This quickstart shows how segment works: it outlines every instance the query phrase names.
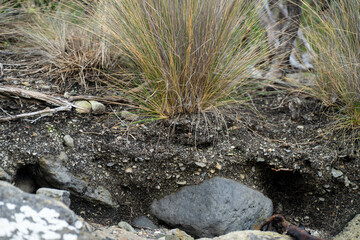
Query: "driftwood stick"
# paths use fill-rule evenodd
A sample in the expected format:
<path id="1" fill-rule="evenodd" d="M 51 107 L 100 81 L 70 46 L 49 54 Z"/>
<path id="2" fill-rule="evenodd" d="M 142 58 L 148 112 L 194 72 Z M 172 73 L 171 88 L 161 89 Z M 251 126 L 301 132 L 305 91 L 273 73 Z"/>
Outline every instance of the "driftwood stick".
<path id="1" fill-rule="evenodd" d="M 0 86 L 0 94 L 4 93 L 30 99 L 35 99 L 43 101 L 56 106 L 74 106 L 70 102 L 64 99 L 57 97 L 56 97 L 42 93 L 35 91 L 27 90 L 20 88 L 8 86 Z"/>
<path id="2" fill-rule="evenodd" d="M 0 118 L 0 122 L 2 122 L 14 120 L 22 118 L 34 116 L 43 114 L 52 113 L 63 111 L 69 111 L 71 110 L 71 106 L 62 106 L 60 107 L 59 107 L 51 109 L 46 109 L 38 111 L 27 113 L 20 114 L 16 115 L 12 115 L 6 114 L 9 116 Z"/>
<path id="3" fill-rule="evenodd" d="M 52 105 L 56 106 L 56 108 L 43 110 L 15 115 L 11 115 L 3 110 L 3 111 L 8 116 L 4 117 L 0 117 L 0 122 L 8 121 L 23 118 L 49 113 L 53 113 L 63 111 L 71 111 L 72 107 L 79 108 L 79 107 L 73 104 L 72 101 L 83 100 L 93 100 L 110 104 L 131 103 L 131 100 L 127 99 L 123 97 L 109 97 L 87 96 L 82 95 L 76 96 L 70 96 L 66 98 L 60 96 L 44 94 L 37 91 L 28 90 L 16 87 L 8 86 L 0 86 L 0 96 L 2 95 L 7 96 L 11 95 L 24 98 L 30 99 L 34 99 L 42 101 Z"/>
<path id="4" fill-rule="evenodd" d="M 82 95 L 79 95 L 75 96 L 70 96 L 66 98 L 70 101 L 87 100 L 92 100 L 106 103 L 111 104 L 117 104 L 126 102 L 127 103 L 131 102 L 131 100 L 124 97 L 109 96 L 105 97 L 93 96 Z"/>
<path id="5" fill-rule="evenodd" d="M 46 109 L 38 111 L 27 113 L 20 114 L 16 115 L 11 115 L 4 111 L 7 115 L 6 117 L 1 117 L 0 122 L 15 120 L 20 118 L 24 118 L 48 113 L 53 113 L 61 111 L 70 111 L 73 107 L 77 107 L 67 100 L 42 93 L 35 91 L 27 90 L 20 88 L 9 86 L 0 86 L 0 94 L 14 95 L 20 97 L 31 99 L 35 99 L 40 100 L 58 107 L 51 109 Z"/>

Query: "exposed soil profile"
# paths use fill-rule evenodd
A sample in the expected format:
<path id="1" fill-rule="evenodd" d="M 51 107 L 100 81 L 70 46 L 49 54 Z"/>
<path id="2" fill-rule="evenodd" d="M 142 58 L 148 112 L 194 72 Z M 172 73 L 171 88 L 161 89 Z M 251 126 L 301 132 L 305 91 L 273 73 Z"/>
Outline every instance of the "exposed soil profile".
<path id="1" fill-rule="evenodd" d="M 83 200 L 81 195 L 73 196 L 71 208 L 86 220 L 103 224 L 115 224 L 121 220 L 130 222 L 136 217 L 149 214 L 149 207 L 153 200 L 179 190 L 182 186 L 198 184 L 217 175 L 238 181 L 262 192 L 273 200 L 275 213 L 280 213 L 289 221 L 295 224 L 323 231 L 329 236 L 335 236 L 360 210 L 359 184 L 360 168 L 359 152 L 353 143 L 345 141 L 337 134 L 323 134 L 332 126 L 330 110 L 322 106 L 320 102 L 308 96 L 272 86 L 258 89 L 263 93 L 253 96 L 247 105 L 237 104 L 221 107 L 221 115 L 209 113 L 204 116 L 183 116 L 176 119 L 134 123 L 121 118 L 118 113 L 123 110 L 132 110 L 125 106 L 106 104 L 107 112 L 102 115 L 81 114 L 74 112 L 61 112 L 35 119 L 23 119 L 0 123 L 0 166 L 8 172 L 12 177 L 24 175 L 23 169 L 32 170 L 30 175 L 38 188 L 44 186 L 40 173 L 36 169 L 36 165 L 41 157 L 66 153 L 68 160 L 64 163 L 66 168 L 75 175 L 80 176 L 91 186 L 106 186 L 120 206 L 116 209 Z M 20 66 L 11 64 L 28 57 L 20 54 L 12 55 L 0 55 L 0 62 L 6 63 L 7 74 L 0 84 L 29 88 L 51 94 L 65 94 L 48 80 L 45 73 L 38 72 L 32 75 L 26 75 L 30 70 L 26 64 Z M 0 95 L 1 114 L 16 114 L 44 109 L 49 105 L 39 101 Z M 64 145 L 63 136 L 68 134 L 74 139 L 75 147 L 71 148 Z M 101 87 L 88 90 L 88 94 L 101 96 L 107 93 Z"/>

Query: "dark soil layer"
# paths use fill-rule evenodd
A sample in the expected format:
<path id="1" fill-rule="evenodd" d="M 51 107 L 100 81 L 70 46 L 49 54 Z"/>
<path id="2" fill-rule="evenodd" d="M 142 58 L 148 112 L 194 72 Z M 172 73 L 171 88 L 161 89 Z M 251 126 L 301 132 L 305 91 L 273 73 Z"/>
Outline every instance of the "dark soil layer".
<path id="1" fill-rule="evenodd" d="M 193 185 L 215 176 L 222 176 L 236 180 L 262 192 L 273 200 L 275 213 L 283 214 L 287 220 L 295 224 L 302 224 L 310 228 L 324 231 L 329 236 L 333 236 L 340 231 L 349 220 L 360 211 L 359 181 L 360 159 L 357 150 L 349 143 L 343 142 L 338 136 L 322 134 L 333 124 L 326 115 L 330 114 L 318 101 L 300 94 L 290 94 L 286 91 L 277 91 L 273 86 L 258 90 L 262 93 L 252 97 L 248 105 L 234 105 L 222 107 L 220 115 L 210 113 L 205 116 L 183 116 L 173 120 L 154 121 L 144 124 L 136 124 L 119 118 L 115 113 L 125 108 L 118 105 L 107 105 L 108 113 L 98 116 L 68 112 L 57 113 L 52 116 L 45 116 L 33 121 L 29 119 L 0 123 L 0 166 L 14 177 L 18 169 L 29 166 L 33 169 L 30 175 L 39 183 L 36 166 L 40 158 L 49 155 L 57 155 L 62 151 L 66 152 L 69 159 L 66 166 L 71 172 L 84 178 L 91 186 L 103 185 L 116 197 L 120 207 L 116 209 L 85 201 L 79 196 L 73 196 L 71 208 L 78 214 L 88 220 L 104 224 L 115 224 L 121 220 L 130 222 L 135 217 L 149 213 L 149 206 L 153 200 L 176 191 L 185 185 Z M 5 66 L 6 75 L 0 83 L 4 85 L 15 85 L 50 93 L 63 93 L 48 82 L 45 72 L 32 75 L 20 74 L 21 69 L 32 70 L 26 66 L 14 67 L 13 63 L 19 62 L 22 55 L 4 55 L 0 55 L 0 62 L 10 64 Z M 0 95 L 1 116 L 44 109 L 47 105 L 37 101 L 9 97 Z M 63 145 L 63 136 L 67 134 L 71 135 L 76 143 L 73 149 Z M 332 168 L 339 170 L 344 174 L 336 179 L 331 173 Z"/>

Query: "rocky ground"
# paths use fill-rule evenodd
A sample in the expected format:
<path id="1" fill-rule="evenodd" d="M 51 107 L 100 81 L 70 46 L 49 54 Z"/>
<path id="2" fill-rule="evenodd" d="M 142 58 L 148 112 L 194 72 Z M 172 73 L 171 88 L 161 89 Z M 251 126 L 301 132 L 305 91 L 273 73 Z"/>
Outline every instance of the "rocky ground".
<path id="1" fill-rule="evenodd" d="M 177 119 L 146 122 L 142 122 L 143 118 L 126 112 L 132 110 L 125 106 L 105 103 L 106 112 L 99 114 L 71 112 L 62 112 L 0 123 L 0 165 L 2 169 L 1 178 L 14 183 L 30 192 L 35 192 L 40 186 L 68 190 L 71 194 L 71 210 L 89 222 L 109 226 L 125 221 L 131 223 L 139 216 L 148 216 L 157 224 L 164 225 L 150 214 L 150 206 L 153 201 L 175 192 L 185 186 L 199 184 L 218 175 L 235 180 L 261 192 L 272 200 L 275 213 L 281 213 L 289 221 L 297 225 L 301 224 L 308 228 L 315 229 L 324 237 L 330 238 L 338 234 L 360 210 L 359 185 L 360 160 L 357 146 L 348 141 L 344 141 L 339 134 L 325 134 L 333 125 L 330 110 L 322 106 L 320 102 L 308 96 L 289 89 L 285 90 L 276 85 L 258 88 L 259 94 L 253 95 L 248 104 L 239 104 L 223 107 L 220 114 L 207 113 L 205 121 L 203 116 L 182 116 Z M 0 55 L 0 62 L 5 66 L 0 86 L 14 86 L 60 96 L 83 93 L 77 88 L 68 89 L 67 94 L 50 81 L 48 75 L 35 66 L 30 66 L 31 53 L 15 53 L 3 51 Z M 51 106 L 42 101 L 17 97 L 0 93 L 0 117 L 41 110 Z M 105 88 L 89 88 L 87 94 L 102 96 L 107 93 Z"/>

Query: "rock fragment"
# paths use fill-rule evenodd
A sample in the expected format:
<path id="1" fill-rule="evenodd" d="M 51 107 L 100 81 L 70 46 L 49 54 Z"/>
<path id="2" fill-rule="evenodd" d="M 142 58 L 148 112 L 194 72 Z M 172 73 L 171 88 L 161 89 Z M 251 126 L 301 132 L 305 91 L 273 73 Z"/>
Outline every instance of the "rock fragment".
<path id="1" fill-rule="evenodd" d="M 89 101 L 91 105 L 92 113 L 95 115 L 100 115 L 105 113 L 106 109 L 105 105 L 97 101 Z"/>
<path id="2" fill-rule="evenodd" d="M 142 217 L 139 217 L 133 220 L 133 224 L 132 225 L 138 228 L 143 228 L 154 229 L 158 229 L 159 227 L 154 224 L 150 219 L 145 216 L 140 216 Z"/>
<path id="3" fill-rule="evenodd" d="M 40 195 L 52 198 L 59 201 L 64 203 L 67 207 L 69 207 L 71 203 L 70 197 L 70 193 L 69 191 L 61 190 L 50 188 L 39 188 L 36 192 L 37 195 Z"/>
<path id="4" fill-rule="evenodd" d="M 126 222 L 122 221 L 118 223 L 118 227 L 125 230 L 129 232 L 135 232 L 134 228 L 129 224 Z"/>
<path id="5" fill-rule="evenodd" d="M 93 186 L 84 180 L 80 176 L 75 176 L 65 167 L 64 160 L 61 155 L 55 156 L 49 155 L 40 159 L 39 162 L 40 171 L 41 171 L 44 178 L 48 183 L 57 188 L 67 190 L 75 195 L 93 202 L 99 202 L 106 205 L 113 207 L 117 207 L 119 205 L 114 201 L 113 201 L 111 193 L 103 186 Z"/>
<path id="6" fill-rule="evenodd" d="M 121 111 L 120 116 L 124 119 L 130 121 L 134 121 L 138 120 L 138 115 L 135 114 L 128 111 Z"/>
<path id="7" fill-rule="evenodd" d="M 74 105 L 76 106 L 76 111 L 79 113 L 84 113 L 82 114 L 89 113 L 90 113 L 92 108 L 92 106 L 90 102 L 86 101 L 76 101 Z"/>
<path id="8" fill-rule="evenodd" d="M 0 167 L 0 180 L 4 180 L 5 181 L 10 182 L 12 178 L 11 177 L 10 175 L 6 173 L 4 169 Z"/>
<path id="9" fill-rule="evenodd" d="M 75 145 L 74 142 L 73 138 L 69 135 L 65 135 L 63 139 L 64 139 L 64 141 L 65 145 L 69 147 L 74 148 Z"/>
<path id="10" fill-rule="evenodd" d="M 331 173 L 334 178 L 338 178 L 342 176 L 343 174 L 341 171 L 333 168 L 331 169 Z"/>

